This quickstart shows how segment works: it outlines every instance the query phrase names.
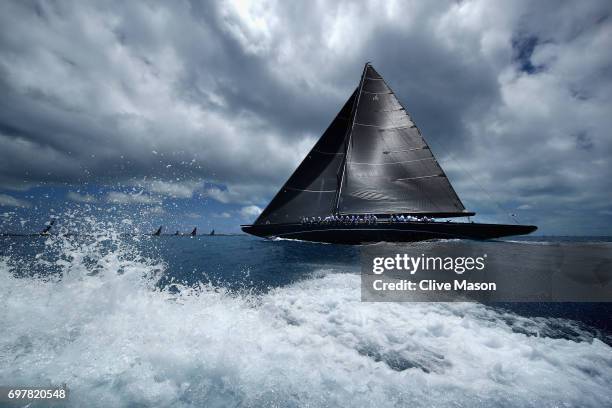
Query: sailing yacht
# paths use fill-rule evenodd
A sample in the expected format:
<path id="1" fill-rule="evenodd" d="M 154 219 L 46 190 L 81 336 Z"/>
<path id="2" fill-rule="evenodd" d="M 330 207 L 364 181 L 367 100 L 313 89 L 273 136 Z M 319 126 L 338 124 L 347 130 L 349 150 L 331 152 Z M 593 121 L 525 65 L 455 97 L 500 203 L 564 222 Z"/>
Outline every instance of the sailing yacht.
<path id="1" fill-rule="evenodd" d="M 52 228 L 55 223 L 55 219 L 51 219 L 50 221 L 40 233 L 40 235 L 50 235 L 50 232 Z"/>
<path id="2" fill-rule="evenodd" d="M 368 62 L 364 68 L 359 84 L 325 132 L 295 171 L 252 225 L 241 225 L 243 231 L 256 236 L 268 238 L 277 237 L 329 243 L 354 244 L 383 241 L 404 242 L 444 238 L 486 239 L 531 233 L 538 227 L 530 225 L 487 224 L 468 222 L 436 222 L 436 218 L 470 217 L 476 213 L 467 211 L 416 125 L 380 74 Z M 376 223 L 337 222 L 338 217 L 367 216 L 377 219 Z M 408 222 L 394 222 L 394 214 L 410 215 Z M 317 221 L 334 215 L 335 222 Z M 316 221 L 303 223 L 305 217 Z"/>

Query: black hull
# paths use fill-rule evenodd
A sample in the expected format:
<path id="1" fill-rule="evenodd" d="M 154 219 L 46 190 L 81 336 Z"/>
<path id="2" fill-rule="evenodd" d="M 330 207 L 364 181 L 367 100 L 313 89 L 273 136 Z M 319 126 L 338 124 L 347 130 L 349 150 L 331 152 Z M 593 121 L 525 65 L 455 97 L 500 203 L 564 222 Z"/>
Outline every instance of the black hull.
<path id="1" fill-rule="evenodd" d="M 433 239 L 471 239 L 480 240 L 511 236 L 528 234 L 536 230 L 537 226 L 524 225 L 436 222 L 407 222 L 403 223 L 388 223 L 349 225 L 320 224 L 316 225 L 288 224 L 243 225 L 242 230 L 249 234 L 265 238 L 280 238 L 339 244 L 358 244 L 376 242 L 412 242 Z"/>

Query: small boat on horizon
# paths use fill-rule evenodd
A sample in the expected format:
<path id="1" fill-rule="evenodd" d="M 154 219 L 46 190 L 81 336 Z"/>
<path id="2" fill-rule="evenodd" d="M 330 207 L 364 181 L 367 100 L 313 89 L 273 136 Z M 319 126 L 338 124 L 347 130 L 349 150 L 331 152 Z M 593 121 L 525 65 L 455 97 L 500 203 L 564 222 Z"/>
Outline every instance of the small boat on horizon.
<path id="1" fill-rule="evenodd" d="M 52 228 L 55 223 L 55 219 L 51 219 L 47 225 L 45 227 L 40 233 L 40 235 L 50 235 L 50 232 Z"/>
<path id="2" fill-rule="evenodd" d="M 244 232 L 264 238 L 286 238 L 326 243 L 357 244 L 372 242 L 408 242 L 432 239 L 487 239 L 531 233 L 538 228 L 533 225 L 515 225 L 466 222 L 437 222 L 436 218 L 470 217 L 476 213 L 467 211 L 413 120 L 382 77 L 370 63 L 366 63 L 358 86 L 313 148 L 253 224 L 240 226 Z M 400 215 L 401 223 L 395 215 Z"/>

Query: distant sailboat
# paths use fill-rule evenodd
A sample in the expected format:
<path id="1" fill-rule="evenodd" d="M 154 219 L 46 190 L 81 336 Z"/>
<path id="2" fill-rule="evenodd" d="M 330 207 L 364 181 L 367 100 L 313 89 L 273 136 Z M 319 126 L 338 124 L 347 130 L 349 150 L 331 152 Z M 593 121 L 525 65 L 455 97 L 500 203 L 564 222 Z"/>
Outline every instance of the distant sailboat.
<path id="1" fill-rule="evenodd" d="M 181 233 L 177 230 L 174 235 L 177 236 L 181 235 L 179 234 Z"/>
<path id="2" fill-rule="evenodd" d="M 210 236 L 214 236 L 215 235 L 215 231 L 213 228 L 209 234 Z"/>
<path id="3" fill-rule="evenodd" d="M 151 235 L 156 236 L 160 236 L 162 231 L 162 226 L 161 226 Z"/>
<path id="4" fill-rule="evenodd" d="M 252 225 L 242 225 L 242 231 L 265 238 L 280 237 L 312 241 L 351 244 L 384 241 L 415 241 L 436 238 L 457 238 L 484 239 L 525 234 L 535 231 L 537 227 L 529 225 L 514 225 L 423 221 L 422 219 L 466 217 L 476 213 L 467 211 L 416 125 L 384 80 L 368 62 L 364 68 L 359 85 L 311 151 Z M 336 220 L 340 217 L 365 216 L 377 216 L 377 223 L 356 223 Z M 398 223 L 392 221 L 394 214 L 411 215 L 411 221 Z M 336 217 L 335 221 L 319 222 L 332 215 Z M 303 223 L 305 217 L 316 221 Z M 413 217 L 421 217 L 420 221 L 412 221 Z"/>
<path id="5" fill-rule="evenodd" d="M 52 228 L 55 222 L 55 219 L 51 219 L 49 223 L 46 226 L 40 233 L 40 235 L 49 235 Z"/>
<path id="6" fill-rule="evenodd" d="M 191 233 L 190 235 L 192 236 L 192 237 L 197 235 L 197 227 L 194 227 L 194 228 Z"/>

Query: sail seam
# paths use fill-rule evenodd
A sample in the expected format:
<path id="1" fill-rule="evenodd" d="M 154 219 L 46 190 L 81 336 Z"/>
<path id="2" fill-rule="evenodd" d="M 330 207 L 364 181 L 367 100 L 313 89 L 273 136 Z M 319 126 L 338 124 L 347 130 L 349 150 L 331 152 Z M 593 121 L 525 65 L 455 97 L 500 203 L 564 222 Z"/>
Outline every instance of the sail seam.
<path id="1" fill-rule="evenodd" d="M 381 127 L 380 131 L 388 131 L 402 129 L 416 128 L 417 127 L 413 124 L 409 125 L 395 127 L 391 127 L 383 128 Z M 364 125 L 367 126 L 375 126 L 373 125 Z"/>
<path id="2" fill-rule="evenodd" d="M 395 180 L 397 181 L 403 181 L 410 180 L 421 179 L 437 177 L 446 177 L 442 174 L 437 174 L 435 175 L 421 176 L 417 177 L 405 178 L 399 178 Z"/>
<path id="3" fill-rule="evenodd" d="M 377 163 L 357 162 L 352 162 L 348 164 L 366 165 L 377 166 L 378 166 L 394 164 L 398 164 L 416 162 L 431 160 L 436 160 L 432 157 L 427 158 L 417 159 L 412 160 L 383 163 Z"/>
<path id="4" fill-rule="evenodd" d="M 400 109 L 392 109 L 384 110 L 386 109 L 375 110 L 371 110 L 371 112 L 394 112 L 401 111 L 405 110 L 402 108 L 398 108 Z"/>
<path id="5" fill-rule="evenodd" d="M 422 146 L 422 147 L 407 149 L 397 150 L 383 151 L 383 154 L 388 154 L 393 153 L 404 152 L 413 151 L 424 150 L 428 149 L 428 146 Z"/>

